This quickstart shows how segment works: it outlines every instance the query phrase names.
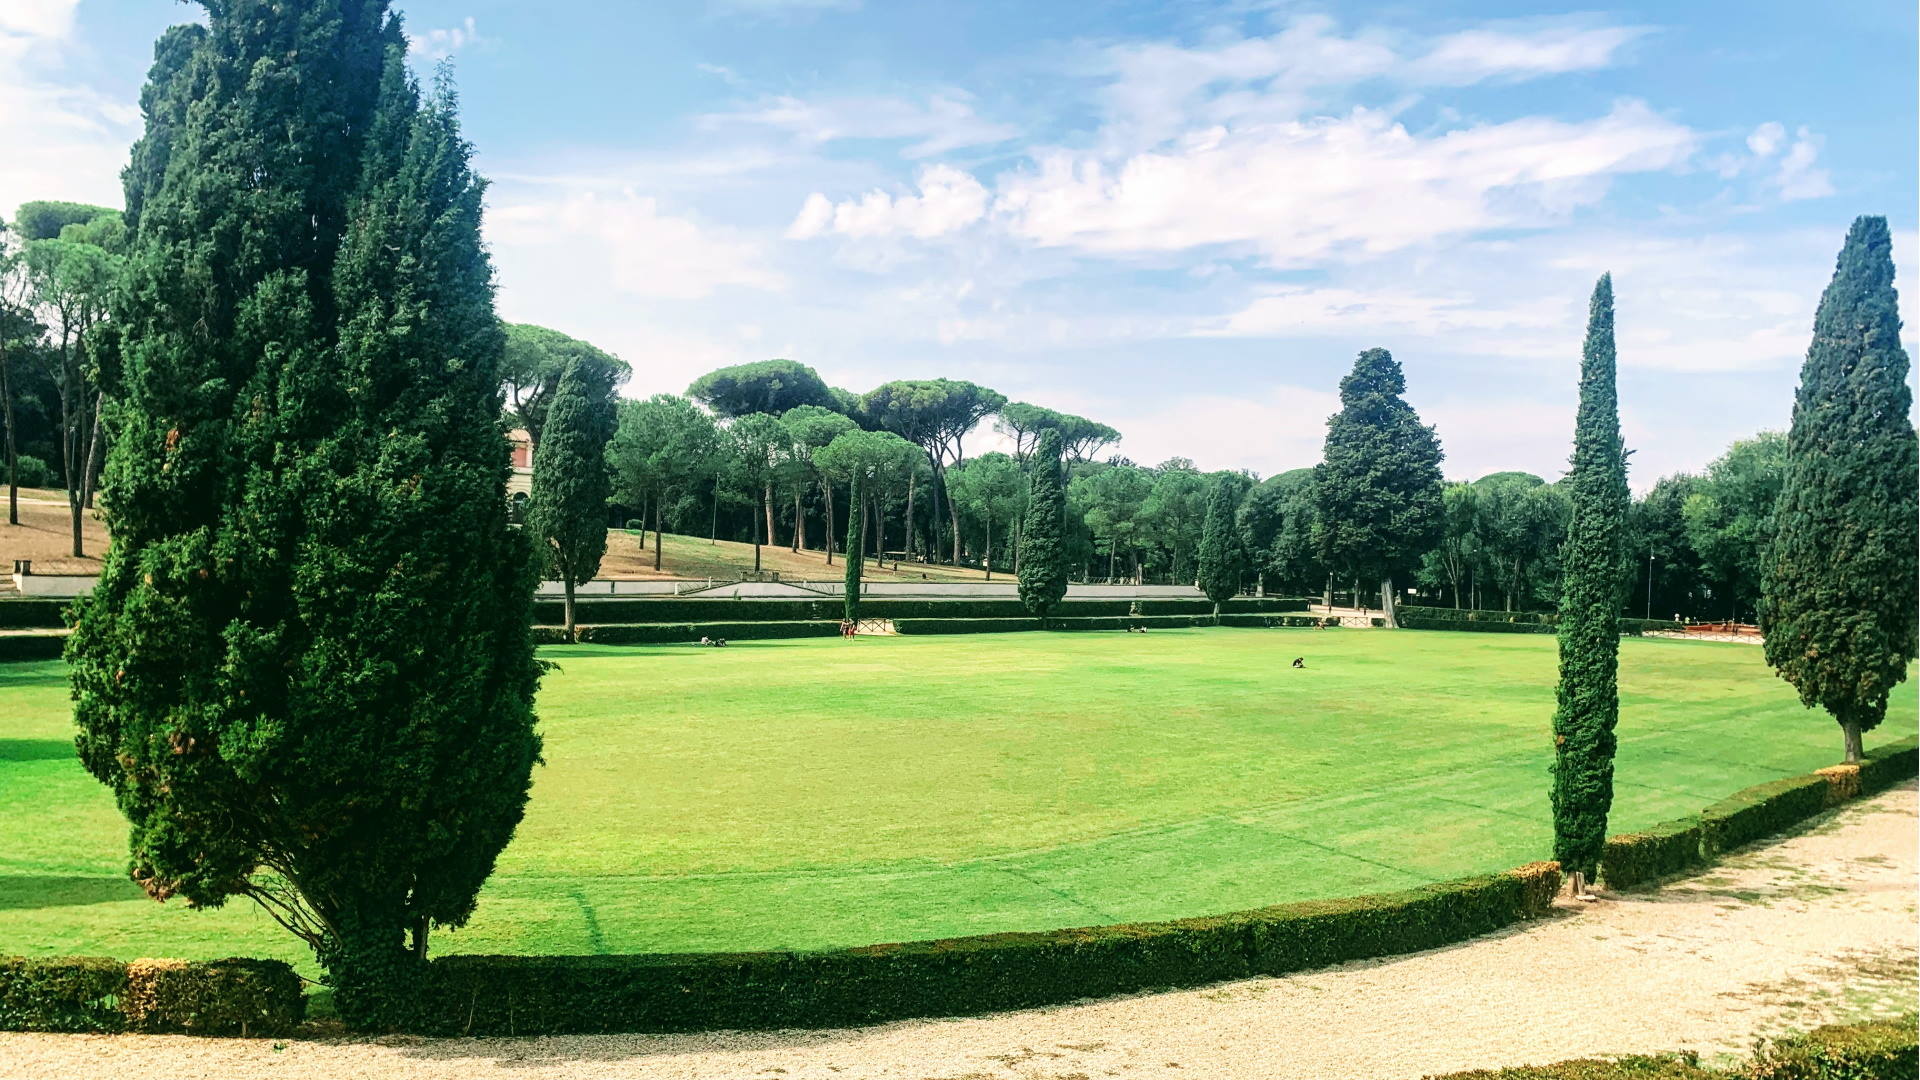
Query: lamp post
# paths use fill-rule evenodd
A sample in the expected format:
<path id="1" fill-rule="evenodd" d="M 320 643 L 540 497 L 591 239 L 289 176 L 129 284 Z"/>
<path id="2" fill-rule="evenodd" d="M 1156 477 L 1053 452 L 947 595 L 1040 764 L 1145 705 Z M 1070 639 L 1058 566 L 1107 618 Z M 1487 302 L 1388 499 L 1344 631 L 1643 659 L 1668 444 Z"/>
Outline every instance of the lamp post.
<path id="1" fill-rule="evenodd" d="M 1653 580 L 1653 570 L 1654 554 L 1650 549 L 1648 560 L 1648 574 L 1647 589 L 1646 612 L 1645 617 L 1650 621 L 1651 601 L 1651 596 Z"/>

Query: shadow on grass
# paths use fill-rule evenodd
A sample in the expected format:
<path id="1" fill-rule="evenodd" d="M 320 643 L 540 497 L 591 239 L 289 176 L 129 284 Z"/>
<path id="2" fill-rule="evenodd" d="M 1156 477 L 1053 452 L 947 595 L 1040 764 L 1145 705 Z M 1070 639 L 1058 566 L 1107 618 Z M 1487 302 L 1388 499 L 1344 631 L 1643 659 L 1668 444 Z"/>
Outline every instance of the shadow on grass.
<path id="1" fill-rule="evenodd" d="M 71 759 L 77 757 L 74 741 L 67 739 L 0 738 L 0 762 L 21 762 Z"/>
<path id="2" fill-rule="evenodd" d="M 0 689 L 39 687 L 65 687 L 68 682 L 68 667 L 63 660 L 54 659 L 25 661 L 0 662 Z"/>
<path id="3" fill-rule="evenodd" d="M 145 893 L 130 879 L 122 877 L 63 875 L 0 875 L 0 910 L 24 910 L 121 902 L 145 899 Z"/>

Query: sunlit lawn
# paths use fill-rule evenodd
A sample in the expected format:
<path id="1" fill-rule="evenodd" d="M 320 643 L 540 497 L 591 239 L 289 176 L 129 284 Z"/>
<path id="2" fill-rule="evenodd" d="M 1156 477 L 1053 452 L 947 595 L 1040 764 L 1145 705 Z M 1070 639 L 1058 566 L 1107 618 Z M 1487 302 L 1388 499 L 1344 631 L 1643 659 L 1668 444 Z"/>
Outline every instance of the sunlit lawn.
<path id="1" fill-rule="evenodd" d="M 726 649 L 558 647 L 539 703 L 547 748 L 525 824 L 502 858 L 469 929 L 435 936 L 436 951 L 575 953 L 827 946 L 1180 916 L 1400 887 L 1516 865 L 1549 852 L 1547 792 L 1555 650 L 1553 637 L 1417 632 L 1212 629 L 1147 633 L 1042 633 L 738 643 Z M 124 828 L 109 795 L 75 760 L 61 665 L 0 665 L 0 953 L 305 957 L 292 940 L 244 901 L 211 913 L 149 902 L 124 877 Z M 1687 813 L 1742 786 L 1832 763 L 1841 748 L 1838 728 L 1803 707 L 1749 645 L 1626 640 L 1615 830 Z M 1913 694 L 1901 693 L 1887 725 L 1869 736 L 1869 747 L 1914 729 Z"/>

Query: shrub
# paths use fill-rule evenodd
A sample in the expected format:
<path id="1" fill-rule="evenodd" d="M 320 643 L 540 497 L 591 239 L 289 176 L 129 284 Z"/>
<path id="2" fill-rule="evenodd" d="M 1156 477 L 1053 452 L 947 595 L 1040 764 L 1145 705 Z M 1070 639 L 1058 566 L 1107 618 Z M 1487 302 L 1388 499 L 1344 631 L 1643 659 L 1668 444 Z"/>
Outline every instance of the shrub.
<path id="1" fill-rule="evenodd" d="M 623 625 L 583 625 L 578 628 L 579 640 L 584 643 L 611 645 L 671 643 L 697 641 L 703 637 L 737 640 L 774 639 L 833 636 L 841 632 L 838 620 L 794 621 L 629 624 Z"/>
<path id="2" fill-rule="evenodd" d="M 1560 884 L 1556 864 L 1534 864 L 1507 873 L 1440 884 L 1401 893 L 1281 906 L 1205 918 L 874 946 L 828 952 L 576 957 L 449 956 L 432 960 L 422 988 L 419 1027 L 425 1033 L 482 1035 L 838 1026 L 921 1016 L 959 1015 L 1062 1003 L 1075 999 L 1283 972 L 1449 944 L 1543 913 Z"/>
<path id="3" fill-rule="evenodd" d="M 1730 1080 L 1728 1074 L 1702 1069 L 1694 1055 L 1634 1056 L 1614 1060 L 1580 1059 L 1542 1065 L 1462 1072 L 1430 1077 L 1426 1080 Z"/>
<path id="4" fill-rule="evenodd" d="M 1556 612 L 1519 612 L 1415 606 L 1405 606 L 1396 611 L 1401 628 L 1515 633 L 1557 633 L 1559 619 Z M 1621 617 L 1616 621 L 1621 634 L 1635 636 L 1651 630 L 1681 630 L 1682 624 L 1668 620 L 1652 620 Z"/>
<path id="5" fill-rule="evenodd" d="M 1702 865 L 1702 822 L 1697 815 L 1658 824 L 1640 832 L 1615 835 L 1607 839 L 1601 855 L 1600 876 L 1608 887 L 1617 889 L 1637 886 Z"/>
<path id="6" fill-rule="evenodd" d="M 282 961 L 233 958 L 199 963 L 167 959 L 136 960 L 126 965 L 127 989 L 122 1004 L 127 1030 L 152 1033 L 255 1036 L 290 1033 L 303 1020 L 305 1003 L 301 982 L 290 966 Z"/>
<path id="7" fill-rule="evenodd" d="M 1909 1014 L 1900 1018 L 1850 1025 L 1825 1026 L 1801 1036 L 1760 1043 L 1745 1074 L 1752 1080 L 1910 1080 L 1920 1073 L 1920 1051 L 1916 1045 L 1916 1016 Z"/>
<path id="8" fill-rule="evenodd" d="M 1885 789 L 1905 780 L 1915 778 L 1916 766 L 1920 766 L 1920 738 L 1911 736 L 1897 742 L 1868 751 L 1859 767 L 1860 786 L 1863 794 L 1871 794 Z"/>
<path id="9" fill-rule="evenodd" d="M 46 598 L 15 598 L 0 601 L 0 629 L 64 629 L 68 625 L 64 615 L 65 601 Z"/>
<path id="10" fill-rule="evenodd" d="M 29 958 L 0 957 L 0 1030 L 63 1032 L 119 1032 L 126 1026 L 120 1003 L 126 994 L 128 980 L 126 964 L 111 959 L 92 957 Z"/>
<path id="11" fill-rule="evenodd" d="M 1785 830 L 1826 809 L 1828 785 L 1823 777 L 1810 775 L 1773 781 L 1747 788 L 1709 806 L 1701 815 L 1703 853 L 1711 857 Z"/>
<path id="12" fill-rule="evenodd" d="M 578 623 L 613 624 L 839 620 L 843 613 L 839 596 L 823 596 L 819 599 L 760 597 L 677 597 L 579 598 L 575 606 Z M 938 599 L 870 596 L 861 599 L 861 617 L 880 619 L 941 618 L 1033 618 L 1019 600 L 1013 598 L 981 597 Z M 1075 618 L 1127 616 L 1136 602 L 1123 599 L 1066 599 L 1052 609 L 1049 617 Z M 1211 603 L 1203 598 L 1168 598 L 1137 601 L 1139 614 L 1146 616 L 1211 615 Z M 1223 611 L 1238 614 L 1276 614 L 1305 611 L 1307 601 L 1288 598 L 1238 598 L 1223 605 Z M 563 603 L 545 598 L 535 603 L 534 622 L 541 625 L 559 625 L 563 619 Z"/>
<path id="13" fill-rule="evenodd" d="M 53 660 L 62 658 L 67 639 L 66 635 L 47 633 L 43 634 L 14 634 L 0 635 L 0 663 L 22 661 Z"/>
<path id="14" fill-rule="evenodd" d="M 35 456 L 22 454 L 16 457 L 16 468 L 15 477 L 19 486 L 27 488 L 49 488 L 55 486 L 56 477 L 53 471 L 45 461 Z"/>

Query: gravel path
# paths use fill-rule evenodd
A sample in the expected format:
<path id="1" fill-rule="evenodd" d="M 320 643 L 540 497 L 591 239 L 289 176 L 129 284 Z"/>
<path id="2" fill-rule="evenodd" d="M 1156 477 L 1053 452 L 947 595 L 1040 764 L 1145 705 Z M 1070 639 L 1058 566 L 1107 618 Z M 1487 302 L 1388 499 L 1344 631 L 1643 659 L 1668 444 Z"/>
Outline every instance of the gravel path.
<path id="1" fill-rule="evenodd" d="M 0 1077 L 429 1078 L 906 1078 L 913 1080 L 1092 1080 L 1097 1077 L 1393 1078 L 1589 1055 L 1691 1048 L 1708 1055 L 1739 1055 L 1756 1035 L 1914 1009 L 1916 988 L 1916 796 L 1912 784 L 1834 813 L 1791 839 L 1758 848 L 1659 894 L 1562 907 L 1556 918 L 1456 947 L 1288 977 L 966 1020 L 907 1022 L 851 1031 L 527 1039 L 274 1042 L 142 1036 L 0 1035 Z"/>

